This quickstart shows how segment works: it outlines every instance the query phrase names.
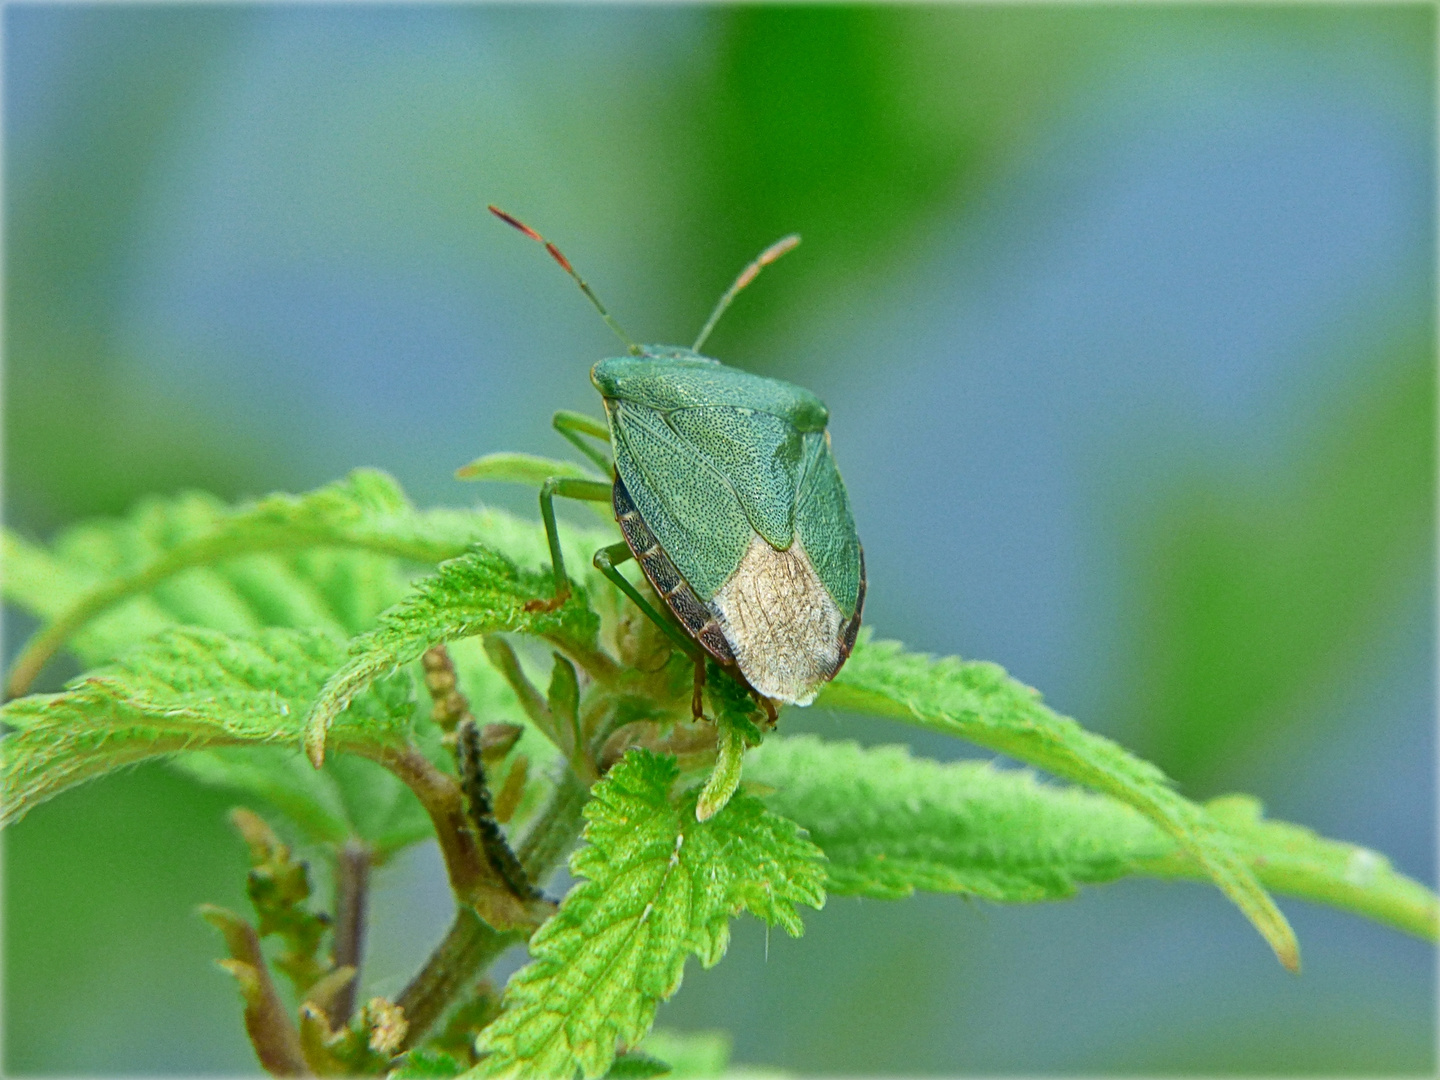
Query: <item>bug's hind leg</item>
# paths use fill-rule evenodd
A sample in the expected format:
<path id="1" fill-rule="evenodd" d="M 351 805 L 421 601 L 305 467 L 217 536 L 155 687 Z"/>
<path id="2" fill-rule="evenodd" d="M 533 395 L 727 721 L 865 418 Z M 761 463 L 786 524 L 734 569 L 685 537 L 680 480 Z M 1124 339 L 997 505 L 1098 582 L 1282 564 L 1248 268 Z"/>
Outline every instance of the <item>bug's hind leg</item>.
<path id="1" fill-rule="evenodd" d="M 604 502 L 612 498 L 612 489 L 609 483 L 580 479 L 552 477 L 543 482 L 539 496 L 540 506 L 551 556 L 556 595 L 547 600 L 530 600 L 525 606 L 525 610 L 533 612 L 553 611 L 564 603 L 572 593 L 559 541 L 553 503 L 554 497 L 559 496 L 580 500 Z"/>
<path id="2" fill-rule="evenodd" d="M 628 546 L 623 541 L 598 549 L 593 556 L 593 565 L 638 607 L 642 613 L 664 632 L 677 647 L 703 668 L 704 654 L 699 647 L 668 619 L 657 611 L 617 569 L 618 565 L 634 557 Z"/>

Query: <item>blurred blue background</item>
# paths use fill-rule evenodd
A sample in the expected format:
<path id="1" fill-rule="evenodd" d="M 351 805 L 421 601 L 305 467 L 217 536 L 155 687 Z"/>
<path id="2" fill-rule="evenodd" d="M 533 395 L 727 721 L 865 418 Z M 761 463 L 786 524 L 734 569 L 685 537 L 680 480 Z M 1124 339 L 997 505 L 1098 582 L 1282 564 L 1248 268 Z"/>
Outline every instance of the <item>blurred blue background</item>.
<path id="1" fill-rule="evenodd" d="M 804 383 L 824 398 L 870 567 L 867 623 L 919 649 L 997 660 L 1060 708 L 1158 762 L 1195 798 L 1246 789 L 1280 816 L 1386 852 L 1404 873 L 1435 883 L 1435 12 L 1428 6 L 1003 7 L 75 6 L 4 8 L 5 510 L 9 524 L 37 538 L 83 516 L 119 512 L 142 493 L 200 486 L 234 497 L 316 486 L 361 463 L 391 470 L 421 505 L 474 501 L 452 469 L 487 450 L 562 451 L 547 422 L 554 408 L 598 410 L 585 371 L 616 342 L 550 261 L 482 211 L 495 201 L 555 238 L 633 335 L 686 343 L 741 264 L 792 229 L 806 241 L 737 302 L 706 350 L 730 363 Z M 794 942 L 743 921 L 723 965 L 688 977 L 662 1024 L 730 1029 L 739 1061 L 810 1073 L 1434 1073 L 1435 951 L 1361 920 L 1287 901 L 1307 967 L 1291 977 L 1214 889 L 1134 881 L 1049 906 L 1002 909 L 933 896 L 897 904 L 833 900 Z M 191 913 L 201 900 L 242 905 L 244 852 L 222 822 L 228 798 L 147 766 L 44 806 L 6 837 L 4 1070 L 11 1073 L 255 1073 L 214 937 Z M 423 850 L 381 875 L 366 992 L 395 993 L 449 920 L 439 860 Z M 955 757 L 967 748 L 879 722 L 791 709 L 783 726 Z M 530 514 L 533 494 L 486 488 L 478 496 Z M 7 656 L 30 624 L 8 619 Z"/>

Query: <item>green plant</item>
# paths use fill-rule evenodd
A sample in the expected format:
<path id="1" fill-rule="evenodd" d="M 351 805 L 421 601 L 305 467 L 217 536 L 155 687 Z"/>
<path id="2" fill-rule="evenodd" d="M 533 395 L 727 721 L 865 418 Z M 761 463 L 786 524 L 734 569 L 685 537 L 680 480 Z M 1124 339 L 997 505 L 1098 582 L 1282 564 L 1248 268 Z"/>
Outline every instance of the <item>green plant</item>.
<path id="1" fill-rule="evenodd" d="M 1434 941 L 1438 900 L 1373 852 L 1263 818 L 1255 801 L 1234 795 L 1201 805 L 1181 797 L 1157 769 L 1057 713 L 994 664 L 924 657 L 866 635 L 819 701 L 968 739 L 1078 786 L 1043 784 L 1029 771 L 917 760 L 901 747 L 869 748 L 762 732 L 749 697 L 712 666 L 706 722 L 692 721 L 692 664 L 597 571 L 588 568 L 563 605 L 536 604 L 554 592 L 543 528 L 492 509 L 417 511 L 385 474 L 360 471 L 305 496 L 277 495 L 234 509 L 201 494 L 145 501 L 125 518 L 74 526 L 47 548 L 5 534 L 5 597 L 44 620 L 12 670 L 5 707 L 4 822 L 80 782 L 152 757 L 244 796 L 267 814 L 238 810 L 233 819 L 251 853 L 252 920 L 216 907 L 201 913 L 222 932 L 258 1059 L 275 1075 L 605 1075 L 712 1074 L 724 1066 L 725 1040 L 649 1033 L 658 1003 L 677 991 L 689 955 L 710 966 L 724 956 L 730 919 L 743 910 L 799 935 L 801 906 L 820 907 L 829 893 L 901 899 L 919 888 L 1012 903 L 1064 898 L 1081 886 L 1136 875 L 1213 881 L 1244 911 L 1287 967 L 1299 967 L 1298 945 L 1268 889 L 1343 908 Z M 457 904 L 454 925 L 396 1000 L 357 1001 L 366 883 L 398 850 L 437 837 Z M 22 696 L 48 659 L 68 648 L 90 669 L 59 693 Z M 613 524 L 560 531 L 570 567 L 590 567 L 588 553 L 616 539 Z M 574 467 L 515 455 L 489 465 L 489 477 L 532 482 Z M 314 911 L 304 850 L 330 862 L 337 895 L 331 914 Z M 501 990 L 485 976 L 491 960 L 516 942 L 527 942 L 532 960 Z M 545 881 L 579 839 L 569 865 L 581 881 L 561 899 L 545 896 Z M 329 726 L 323 766 L 314 769 L 301 750 L 305 734 Z M 273 935 L 281 947 L 268 962 L 260 941 Z M 731 766 L 748 744 L 742 779 Z"/>

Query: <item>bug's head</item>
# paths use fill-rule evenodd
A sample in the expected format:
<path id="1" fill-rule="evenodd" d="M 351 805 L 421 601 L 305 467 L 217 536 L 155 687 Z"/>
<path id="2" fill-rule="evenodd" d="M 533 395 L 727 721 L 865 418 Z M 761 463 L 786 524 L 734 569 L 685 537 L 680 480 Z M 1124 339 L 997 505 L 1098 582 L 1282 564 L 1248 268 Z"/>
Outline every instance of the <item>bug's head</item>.
<path id="1" fill-rule="evenodd" d="M 799 244 L 799 234 L 791 234 L 772 244 L 744 268 L 717 303 L 692 346 L 688 349 L 671 346 L 637 345 L 608 312 L 597 296 L 559 249 L 535 230 L 493 205 L 488 205 L 489 212 L 543 246 L 551 256 L 577 284 L 605 321 L 623 342 L 632 356 L 660 359 L 709 359 L 699 355 L 699 351 L 721 316 L 739 292 L 751 283 L 763 268 L 776 260 Z"/>

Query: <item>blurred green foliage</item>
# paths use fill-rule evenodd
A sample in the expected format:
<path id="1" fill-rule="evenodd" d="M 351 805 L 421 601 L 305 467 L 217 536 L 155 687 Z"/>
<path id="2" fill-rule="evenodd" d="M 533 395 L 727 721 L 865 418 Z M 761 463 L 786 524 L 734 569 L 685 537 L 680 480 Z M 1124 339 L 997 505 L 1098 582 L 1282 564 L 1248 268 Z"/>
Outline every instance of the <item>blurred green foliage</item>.
<path id="1" fill-rule="evenodd" d="M 317 171 L 372 167 L 391 185 L 372 197 L 392 214 L 387 242 L 409 259 L 440 259 L 472 244 L 480 190 L 523 194 L 551 221 L 624 235 L 647 254 L 635 293 L 596 285 L 629 329 L 646 340 L 688 340 L 730 275 L 766 241 L 794 229 L 825 250 L 824 259 L 793 258 L 716 331 L 715 353 L 803 381 L 793 315 L 816 310 L 842 334 L 877 320 L 876 294 L 909 290 L 935 231 L 978 212 L 1054 125 L 1107 74 L 1179 55 L 1229 56 L 1276 44 L 1292 63 L 1353 71 L 1374 60 L 1430 87 L 1420 126 L 1433 130 L 1435 11 L 1426 5 L 1252 7 L 743 7 L 668 9 L 449 8 L 457 26 L 511 61 L 466 82 L 434 66 L 435 37 L 407 40 L 367 75 L 403 123 L 348 116 L 351 159 L 305 163 Z M 7 50 L 16 49 L 18 19 L 47 20 L 54 64 L 41 131 L 7 127 L 4 334 L 6 512 L 11 524 L 38 534 L 94 513 L 118 513 L 144 494 L 197 486 L 225 498 L 317 483 L 302 461 L 186 389 L 143 377 L 126 324 L 135 264 L 165 210 L 152 202 L 181 152 L 214 133 L 195 129 L 221 83 L 278 21 L 312 18 L 343 47 L 356 19 L 407 19 L 403 10 L 115 6 L 6 8 Z M 1203 796 L 1245 774 L 1260 752 L 1293 741 L 1293 754 L 1327 737 L 1310 708 L 1372 657 L 1376 639 L 1434 575 L 1434 260 L 1418 270 L 1425 302 L 1321 409 L 1280 479 L 1232 475 L 1204 461 L 1120 532 L 1136 576 L 1126 600 L 1135 647 L 1111 700 L 1132 744 Z M 42 808 L 5 838 L 5 1069 L 10 1072 L 242 1072 L 253 1068 L 226 981 L 212 970 L 213 936 L 190 912 L 202 900 L 241 906 L 245 854 L 223 823 L 226 798 L 148 766 Z M 681 999 L 721 1025 L 720 1007 L 749 1008 L 750 1030 L 732 1024 L 740 1060 L 797 1061 L 816 1071 L 952 1070 L 957 1019 L 937 1004 L 956 978 L 987 986 L 997 966 L 1024 971 L 1027 958 L 986 953 L 985 939 L 1014 923 L 997 914 L 971 929 L 954 903 L 930 897 L 898 923 L 856 903 L 832 903 L 800 947 L 763 965 L 757 937 Z M 1433 1004 L 1404 1013 L 1392 1006 L 1413 984 L 1350 999 L 1311 971 L 1327 998 L 1274 1007 L 1272 1027 L 1238 1028 L 1275 987 L 1233 995 L 1234 1009 L 1192 1016 L 1177 1007 L 1165 1036 L 1094 1035 L 1068 1066 L 1096 1071 L 1425 1072 L 1435 1067 Z M 632 62 L 596 77 L 577 38 L 632 21 L 630 33 L 688 51 L 652 69 Z M 350 204 L 317 179 L 318 200 L 339 217 L 364 218 L 376 203 Z M 451 106 L 443 117 L 410 119 L 405 92 Z M 7 55 L 7 111 L 24 102 Z M 277 126 L 299 105 L 280 98 Z M 337 260 L 360 245 L 345 234 Z"/>
<path id="2" fill-rule="evenodd" d="M 685 304 L 703 312 L 704 300 L 724 286 L 725 267 L 744 265 L 756 238 L 796 231 L 825 246 L 826 259 L 809 261 L 746 300 L 760 313 L 758 318 L 723 325 L 716 335 L 720 353 L 734 340 L 779 365 L 762 344 L 805 295 L 830 291 L 862 268 L 874 273 L 901 260 L 904 248 L 953 208 L 975 197 L 1004 161 L 1024 148 L 1023 133 L 1050 115 L 1085 66 L 1097 61 L 1114 29 L 1109 20 L 1084 20 L 1077 13 L 1018 9 L 747 6 L 717 12 L 715 73 L 682 100 L 697 140 L 698 170 L 691 181 L 688 241 L 707 258 L 689 262 Z M 1076 36 L 1100 49 L 1075 48 Z"/>
<path id="3" fill-rule="evenodd" d="M 1379 351 L 1365 367 L 1378 375 L 1324 406 L 1328 414 L 1279 477 L 1217 474 L 1214 470 L 1178 479 L 1135 544 L 1139 550 L 1136 592 L 1143 606 L 1138 621 L 1134 713 L 1142 752 L 1200 791 L 1235 782 L 1242 763 L 1260 753 L 1279 754 L 1286 741 L 1314 739 L 1315 702 L 1369 661 L 1366 648 L 1434 573 L 1436 383 L 1434 327 L 1426 326 Z"/>
<path id="4" fill-rule="evenodd" d="M 197 404 L 153 392 L 134 394 L 126 384 L 126 349 L 118 337 L 127 295 L 127 267 L 146 224 L 144 190 L 179 136 L 177 127 L 243 24 L 244 13 L 234 8 L 181 11 L 122 9 L 89 11 L 75 43 L 82 74 L 68 85 L 55 131 L 35 155 L 6 155 L 5 333 L 5 405 L 4 445 L 10 515 L 42 528 L 90 514 L 122 511 L 142 493 L 192 485 L 228 495 L 257 486 L 281 465 L 258 446 L 217 442 Z"/>
<path id="5" fill-rule="evenodd" d="M 62 1073 L 71 1075 L 255 1073 L 254 1055 L 236 1016 L 236 993 L 214 969 L 215 933 L 194 914 L 198 904 L 209 901 L 237 908 L 245 906 L 246 852 L 224 820 L 234 797 L 204 788 L 162 768 L 148 767 L 88 788 L 38 810 L 29 822 L 5 834 L 5 1069 L 10 1074 Z"/>

